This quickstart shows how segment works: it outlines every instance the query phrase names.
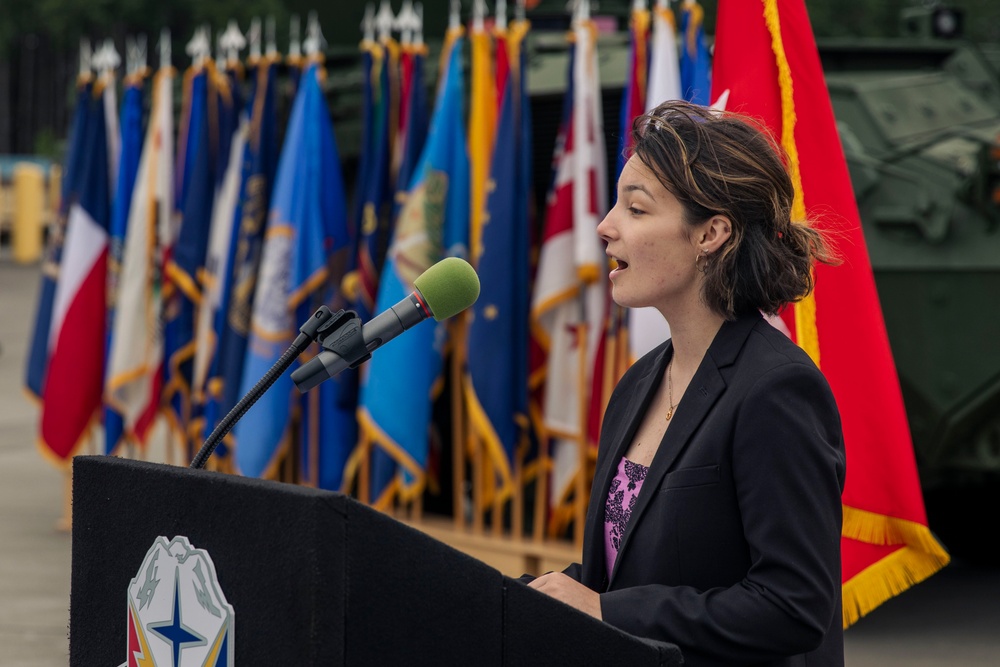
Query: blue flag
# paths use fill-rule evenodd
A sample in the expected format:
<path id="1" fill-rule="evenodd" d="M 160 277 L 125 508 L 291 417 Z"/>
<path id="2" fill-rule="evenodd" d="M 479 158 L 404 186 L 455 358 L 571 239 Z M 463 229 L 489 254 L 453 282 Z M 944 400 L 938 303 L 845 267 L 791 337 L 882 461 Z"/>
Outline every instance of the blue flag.
<path id="1" fill-rule="evenodd" d="M 192 425 L 193 436 L 202 442 L 214 429 L 220 416 L 219 405 L 222 395 L 222 381 L 218 374 L 220 346 L 228 301 L 227 287 L 232 240 L 237 236 L 241 217 L 240 190 L 245 169 L 245 142 L 249 125 L 242 102 L 242 69 L 233 64 L 228 65 L 224 78 L 219 80 L 217 88 L 218 146 L 216 168 L 216 184 L 210 228 L 203 268 L 199 272 L 201 297 L 196 318 L 195 351 L 193 374 L 194 411 L 197 415 Z M 216 461 L 224 461 L 228 455 L 228 445 L 222 442 L 214 453 Z"/>
<path id="2" fill-rule="evenodd" d="M 357 229 L 356 244 L 351 261 L 351 269 L 344 286 L 344 293 L 352 308 L 364 322 L 374 314 L 380 276 L 390 232 L 390 224 L 396 213 L 396 203 L 391 197 L 390 173 L 392 146 L 392 134 L 390 126 L 395 101 L 392 96 L 394 72 L 397 62 L 389 45 L 366 40 L 361 44 L 364 76 L 363 90 L 364 122 L 360 175 L 357 182 L 353 221 Z M 359 376 L 358 369 L 347 369 L 333 379 L 337 404 L 343 409 L 357 407 Z M 355 420 L 355 441 L 357 433 Z"/>
<path id="3" fill-rule="evenodd" d="M 366 71 L 366 93 L 370 98 L 370 108 L 366 123 L 363 171 L 358 191 L 359 195 L 357 249 L 353 262 L 354 277 L 348 290 L 353 300 L 353 308 L 365 322 L 372 316 L 389 233 L 389 217 L 391 209 L 391 190 L 389 179 L 392 134 L 389 121 L 393 117 L 392 74 L 391 69 L 397 65 L 389 47 L 367 41 L 363 46 L 370 66 Z"/>
<path id="4" fill-rule="evenodd" d="M 236 213 L 239 217 L 230 244 L 226 285 L 221 289 L 226 301 L 220 310 L 224 314 L 214 375 L 222 385 L 213 394 L 216 402 L 206 407 L 206 431 L 210 433 L 217 421 L 231 410 L 241 397 L 240 390 L 264 235 L 278 158 L 277 125 L 275 94 L 277 59 L 269 58 L 260 61 L 251 73 L 251 89 L 247 108 L 250 124 L 244 152 L 240 200 Z"/>
<path id="5" fill-rule="evenodd" d="M 131 202 L 143 144 L 143 89 L 145 78 L 141 73 L 127 79 L 123 98 L 120 125 L 121 140 L 117 179 L 112 206 L 108 261 L 107 319 L 106 332 L 107 336 L 106 363 L 111 357 L 112 335 L 116 313 L 116 299 L 123 255 L 123 251 Z M 124 423 L 121 414 L 105 403 L 104 417 L 105 439 L 105 454 L 114 454 L 122 442 Z"/>
<path id="6" fill-rule="evenodd" d="M 513 375 L 524 360 L 510 357 L 510 349 L 517 339 L 527 335 L 527 302 L 520 303 L 515 292 L 518 282 L 513 274 L 528 270 L 527 254 L 522 252 L 525 239 L 518 236 L 516 211 L 520 202 L 516 200 L 519 183 L 517 176 L 518 158 L 517 125 L 513 77 L 508 76 L 502 94 L 496 129 L 497 142 L 494 147 L 486 201 L 487 216 L 482 229 L 482 253 L 476 264 L 481 282 L 481 293 L 473 309 L 468 331 L 467 381 L 465 388 L 470 428 L 482 445 L 495 477 L 500 501 L 511 495 L 514 451 L 519 438 L 515 402 L 517 395 Z"/>
<path id="7" fill-rule="evenodd" d="M 197 276 L 199 269 L 203 266 L 208 239 L 215 188 L 214 152 L 210 145 L 208 101 L 212 94 L 208 69 L 214 66 L 210 62 L 193 73 L 186 122 L 182 128 L 187 140 L 183 142 L 182 172 L 179 177 L 181 224 L 166 271 L 172 289 L 165 299 L 165 380 L 163 399 L 168 420 L 176 438 L 190 451 L 188 427 L 192 418 L 191 388 L 192 366 L 195 353 L 194 324 L 196 305 L 200 300 L 201 292 Z"/>
<path id="8" fill-rule="evenodd" d="M 710 57 L 706 43 L 704 31 L 704 10 L 698 2 L 689 1 L 682 4 L 680 8 L 680 22 L 679 31 L 681 38 L 680 60 L 679 64 L 682 94 L 687 101 L 706 106 L 710 104 Z"/>
<path id="9" fill-rule="evenodd" d="M 467 255 L 469 210 L 469 173 L 462 105 L 464 96 L 461 65 L 462 39 L 457 37 L 452 43 L 431 122 L 430 131 L 405 204 L 396 223 L 393 238 L 379 285 L 376 313 L 389 308 L 414 290 L 413 281 L 428 268 L 446 255 Z M 363 380 L 358 415 L 361 434 L 360 453 L 379 447 L 396 462 L 401 471 L 389 488 L 373 488 L 377 504 L 389 503 L 397 493 L 405 501 L 419 495 L 423 489 L 428 452 L 433 387 L 440 376 L 445 329 L 443 324 L 428 321 L 417 325 L 404 336 L 380 349 L 368 364 L 367 373 Z"/>
<path id="10" fill-rule="evenodd" d="M 63 170 L 58 216 L 58 220 L 50 231 L 42 263 L 42 275 L 35 321 L 26 368 L 25 385 L 29 394 L 40 400 L 43 394 L 44 382 L 49 360 L 49 341 L 52 311 L 55 295 L 66 227 L 67 217 L 71 204 L 79 198 L 79 189 L 86 156 L 83 147 L 91 120 L 90 103 L 93 81 L 89 76 L 78 79 L 76 103 L 69 133 L 68 150 Z M 92 122 L 104 122 L 103 116 L 95 115 Z"/>
<path id="11" fill-rule="evenodd" d="M 399 166 L 389 221 L 397 220 L 408 195 L 408 190 L 422 153 L 427 138 L 428 113 L 423 74 L 424 58 L 427 47 L 410 45 L 404 45 L 403 62 L 409 65 L 408 98 L 404 102 L 407 112 L 404 131 L 398 141 L 402 141 Z M 385 489 L 390 482 L 396 471 L 395 459 L 377 448 L 371 452 L 373 477 L 372 486 L 376 489 Z M 401 72 L 403 79 L 407 72 Z"/>
<path id="12" fill-rule="evenodd" d="M 301 75 L 277 169 L 269 223 L 265 235 L 240 394 L 245 395 L 285 352 L 303 323 L 327 295 L 326 287 L 331 279 L 340 279 L 330 267 L 330 263 L 345 260 L 350 243 L 339 158 L 329 114 L 318 80 L 318 66 L 311 62 Z M 316 446 L 304 459 L 303 481 L 324 485 L 318 474 L 324 463 L 319 458 L 338 447 L 347 448 L 352 439 L 337 441 L 335 429 L 326 425 L 322 393 L 302 396 L 294 389 L 289 372 L 281 375 L 266 394 L 248 411 L 235 430 L 235 456 L 238 472 L 248 476 L 271 476 L 282 453 L 289 452 L 293 437 L 293 410 L 303 410 L 303 432 L 331 439 L 326 442 L 313 442 L 307 437 L 301 439 L 305 448 Z M 310 409 L 319 407 L 319 416 Z"/>
<path id="13" fill-rule="evenodd" d="M 520 245 L 518 252 L 527 269 L 514 274 L 515 288 L 515 302 L 524 304 L 520 315 L 525 318 L 525 330 L 529 328 L 531 301 L 531 284 L 533 272 L 531 257 L 535 241 L 531 214 L 534 204 L 534 187 L 531 101 L 528 88 L 528 63 L 525 36 L 531 24 L 525 20 L 517 20 L 512 27 L 521 34 L 517 61 L 519 121 L 518 142 L 518 190 L 514 196 L 517 202 L 515 231 Z M 524 437 L 521 443 L 525 449 L 538 446 L 529 420 L 530 335 L 526 334 L 514 339 L 513 353 L 518 361 L 515 366 L 512 383 L 516 393 L 514 398 L 515 414 L 526 416 L 522 429 Z M 525 450 L 522 457 L 526 459 L 531 455 Z"/>

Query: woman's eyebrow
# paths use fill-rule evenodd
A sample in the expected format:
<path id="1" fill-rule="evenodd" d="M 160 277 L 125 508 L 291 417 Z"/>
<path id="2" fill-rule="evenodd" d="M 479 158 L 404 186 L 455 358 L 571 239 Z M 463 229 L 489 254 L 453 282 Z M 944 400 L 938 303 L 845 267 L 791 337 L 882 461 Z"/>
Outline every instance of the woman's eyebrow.
<path id="1" fill-rule="evenodd" d="M 642 192 L 652 199 L 656 199 L 653 195 L 643 184 L 637 183 L 628 183 L 620 185 L 620 187 L 623 193 L 638 191 Z"/>

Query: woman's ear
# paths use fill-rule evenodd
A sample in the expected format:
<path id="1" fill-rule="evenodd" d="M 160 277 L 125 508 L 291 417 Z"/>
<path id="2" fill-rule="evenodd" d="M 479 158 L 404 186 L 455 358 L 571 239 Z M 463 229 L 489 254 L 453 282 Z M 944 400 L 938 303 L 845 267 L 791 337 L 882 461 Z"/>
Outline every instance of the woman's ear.
<path id="1" fill-rule="evenodd" d="M 729 218 L 723 215 L 715 215 L 705 222 L 700 237 L 698 246 L 699 250 L 712 254 L 719 250 L 722 246 L 732 235 L 732 224 Z"/>

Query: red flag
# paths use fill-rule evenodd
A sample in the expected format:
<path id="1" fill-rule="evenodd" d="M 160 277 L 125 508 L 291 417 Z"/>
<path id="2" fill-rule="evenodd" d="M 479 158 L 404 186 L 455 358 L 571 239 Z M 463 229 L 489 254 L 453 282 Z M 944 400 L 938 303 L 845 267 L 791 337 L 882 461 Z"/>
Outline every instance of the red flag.
<path id="1" fill-rule="evenodd" d="M 552 465 L 550 501 L 554 507 L 550 530 L 557 533 L 575 509 L 582 509 L 580 476 L 586 473 L 580 454 L 586 437 L 583 411 L 588 404 L 590 380 L 604 316 L 607 259 L 596 231 L 607 202 L 604 145 L 595 24 L 586 16 L 578 16 L 574 23 L 567 102 L 555 154 L 556 175 L 549 198 L 532 301 L 532 331 L 545 353 L 544 370 L 534 366 L 533 373 L 544 374 L 544 392 L 541 418 L 549 444 Z M 569 504 L 574 493 L 577 505 Z"/>
<path id="2" fill-rule="evenodd" d="M 848 462 L 845 491 L 842 543 L 844 623 L 847 627 L 882 603 L 935 573 L 949 562 L 949 557 L 929 531 L 908 425 L 855 200 L 804 0 L 758 0 L 721 3 L 718 16 L 712 90 L 713 101 L 728 91 L 728 110 L 746 113 L 763 120 L 787 151 L 796 192 L 792 218 L 809 220 L 832 235 L 842 264 L 816 267 L 814 293 L 782 314 L 797 342 L 813 357 L 828 379 L 841 412 Z"/>
<path id="3" fill-rule="evenodd" d="M 40 428 L 42 452 L 58 463 L 68 462 L 88 435 L 99 414 L 103 394 L 107 267 L 110 209 L 108 126 L 103 96 L 113 88 L 113 80 L 101 78 L 90 100 L 83 147 L 87 169 L 81 179 L 79 200 L 72 203 L 69 210 L 66 236 L 53 307 L 49 343 L 51 354 L 44 386 Z"/>

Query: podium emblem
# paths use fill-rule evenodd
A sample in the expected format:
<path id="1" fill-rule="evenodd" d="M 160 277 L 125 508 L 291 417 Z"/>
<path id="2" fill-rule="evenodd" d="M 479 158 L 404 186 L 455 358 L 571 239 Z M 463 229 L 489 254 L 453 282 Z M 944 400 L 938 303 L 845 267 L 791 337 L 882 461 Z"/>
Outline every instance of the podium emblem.
<path id="1" fill-rule="evenodd" d="M 205 550 L 194 548 L 186 537 L 178 536 L 169 541 L 161 536 L 154 541 L 128 588 L 127 660 L 121 667 L 233 667 L 235 613 L 222 592 L 211 557 Z"/>

